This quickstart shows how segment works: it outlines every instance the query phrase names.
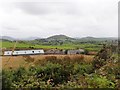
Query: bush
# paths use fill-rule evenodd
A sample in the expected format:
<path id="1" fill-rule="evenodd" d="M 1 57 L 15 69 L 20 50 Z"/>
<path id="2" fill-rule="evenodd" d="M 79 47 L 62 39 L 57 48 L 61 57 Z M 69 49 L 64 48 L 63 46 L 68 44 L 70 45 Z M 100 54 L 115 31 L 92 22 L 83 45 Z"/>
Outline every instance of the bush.
<path id="1" fill-rule="evenodd" d="M 10 71 L 3 70 L 2 73 L 2 86 L 3 90 L 5 88 L 10 88 L 13 82 L 13 73 L 14 72 Z"/>
<path id="2" fill-rule="evenodd" d="M 54 79 L 53 80 L 54 85 L 56 85 L 60 83 L 66 82 L 69 78 L 70 74 L 68 70 L 67 71 L 64 67 L 60 66 L 62 65 L 49 63 L 46 65 L 47 66 L 43 68 L 43 72 L 44 76 L 43 80 L 46 81 L 50 79 Z"/>
<path id="3" fill-rule="evenodd" d="M 74 64 L 74 66 L 73 73 L 76 74 L 80 74 L 84 75 L 85 73 L 89 74 L 93 72 L 93 66 L 90 64 L 81 65 L 79 64 Z"/>
<path id="4" fill-rule="evenodd" d="M 93 75 L 86 78 L 88 84 L 88 88 L 115 88 L 115 84 L 106 78 L 101 76 L 95 75 Z"/>

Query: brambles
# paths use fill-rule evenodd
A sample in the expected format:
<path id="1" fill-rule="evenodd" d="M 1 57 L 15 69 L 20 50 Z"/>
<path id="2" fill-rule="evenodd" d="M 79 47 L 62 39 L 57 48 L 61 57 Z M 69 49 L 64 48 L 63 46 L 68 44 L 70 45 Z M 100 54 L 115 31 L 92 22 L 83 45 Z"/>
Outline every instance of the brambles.
<path id="1" fill-rule="evenodd" d="M 118 62 L 119 58 L 118 57 L 118 52 L 115 50 L 112 49 L 116 47 L 112 47 L 114 46 L 112 45 L 108 46 L 104 46 L 103 49 L 100 50 L 100 51 L 94 59 L 93 64 L 95 71 L 95 73 L 101 76 L 106 78 L 107 79 L 111 81 L 115 84 L 114 87 L 116 84 L 116 88 L 119 88 L 118 82 L 120 78 L 120 74 L 119 70 L 120 68 Z M 113 85 L 112 83 L 111 87 Z M 108 87 L 110 87 L 109 85 Z"/>
<path id="2" fill-rule="evenodd" d="M 111 54 L 111 50 L 109 46 L 103 45 L 103 47 L 97 54 L 94 58 L 93 62 L 93 66 L 96 68 L 99 68 L 107 63 L 105 62 L 110 59 Z"/>

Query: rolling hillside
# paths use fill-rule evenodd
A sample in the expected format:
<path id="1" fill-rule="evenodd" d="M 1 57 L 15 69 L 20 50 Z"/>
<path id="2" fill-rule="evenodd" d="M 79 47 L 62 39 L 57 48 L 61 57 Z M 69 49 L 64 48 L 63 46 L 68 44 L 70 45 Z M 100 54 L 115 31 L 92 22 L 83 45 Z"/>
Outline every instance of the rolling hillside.
<path id="1" fill-rule="evenodd" d="M 0 40 L 4 40 L 2 41 L 6 40 L 11 41 L 18 40 L 25 41 L 29 40 L 27 41 L 35 41 L 36 40 L 41 42 L 54 41 L 64 41 L 62 42 L 67 41 L 73 42 L 72 41 L 74 42 L 79 41 L 83 42 L 84 40 L 84 42 L 89 41 L 106 41 L 107 40 L 108 41 L 117 40 L 117 37 L 109 37 L 103 38 L 89 37 L 91 36 L 79 38 L 74 38 L 64 35 L 55 35 L 53 36 L 45 38 L 35 37 L 22 38 L 22 39 L 15 38 L 8 36 L 0 36 Z"/>
<path id="2" fill-rule="evenodd" d="M 19 40 L 17 44 L 16 48 L 38 48 L 49 49 L 53 48 L 64 49 L 71 49 L 82 48 L 92 51 L 98 51 L 101 47 L 104 42 L 109 43 L 111 43 L 114 39 L 114 43 L 117 39 L 118 38 L 100 38 L 90 37 L 78 38 L 80 39 L 76 38 L 78 39 L 73 38 L 63 35 L 56 35 L 54 36 L 53 36 L 46 38 L 31 40 Z M 3 37 L 1 42 L 0 40 L 0 44 L 3 46 L 0 46 L 0 47 L 9 48 L 13 48 L 13 47 L 15 43 L 15 41 L 7 40 L 4 38 L 3 40 Z"/>
<path id="3" fill-rule="evenodd" d="M 48 41 L 57 40 L 62 41 L 71 40 L 71 41 L 76 39 L 63 35 L 55 35 L 47 38 Z"/>

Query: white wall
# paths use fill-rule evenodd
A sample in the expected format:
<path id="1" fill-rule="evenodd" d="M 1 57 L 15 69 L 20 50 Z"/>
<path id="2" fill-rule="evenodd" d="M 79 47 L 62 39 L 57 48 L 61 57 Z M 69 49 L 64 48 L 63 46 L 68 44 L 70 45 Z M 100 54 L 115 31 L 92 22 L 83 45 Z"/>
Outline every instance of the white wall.
<path id="1" fill-rule="evenodd" d="M 14 51 L 13 54 L 14 55 L 28 55 L 31 54 L 29 55 L 34 54 L 44 54 L 44 50 L 16 50 L 18 51 Z M 4 55 L 12 55 L 12 51 L 4 51 Z"/>

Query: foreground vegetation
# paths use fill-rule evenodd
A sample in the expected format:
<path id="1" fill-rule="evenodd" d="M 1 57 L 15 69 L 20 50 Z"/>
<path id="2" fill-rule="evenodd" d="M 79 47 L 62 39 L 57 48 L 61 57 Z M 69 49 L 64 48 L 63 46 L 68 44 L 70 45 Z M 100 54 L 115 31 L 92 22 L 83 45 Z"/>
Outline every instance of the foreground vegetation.
<path id="1" fill-rule="evenodd" d="M 120 88 L 119 82 L 120 78 L 120 70 L 119 72 L 120 67 L 118 64 L 118 57 L 115 48 L 111 47 L 104 46 L 98 53 L 91 62 L 87 62 L 84 57 L 83 55 L 75 56 L 72 60 L 69 56 L 65 56 L 65 57 L 61 59 L 56 57 L 57 56 L 47 56 L 43 61 L 39 60 L 36 61 L 32 66 L 27 68 L 23 67 L 21 67 L 15 70 L 12 69 L 8 70 L 3 70 L 3 89 L 6 88 L 44 88 L 51 89 L 49 88 L 63 89 L 68 88 L 66 89 L 75 88 Z M 28 56 L 25 57 L 27 61 L 28 62 L 34 61 L 34 58 Z"/>

